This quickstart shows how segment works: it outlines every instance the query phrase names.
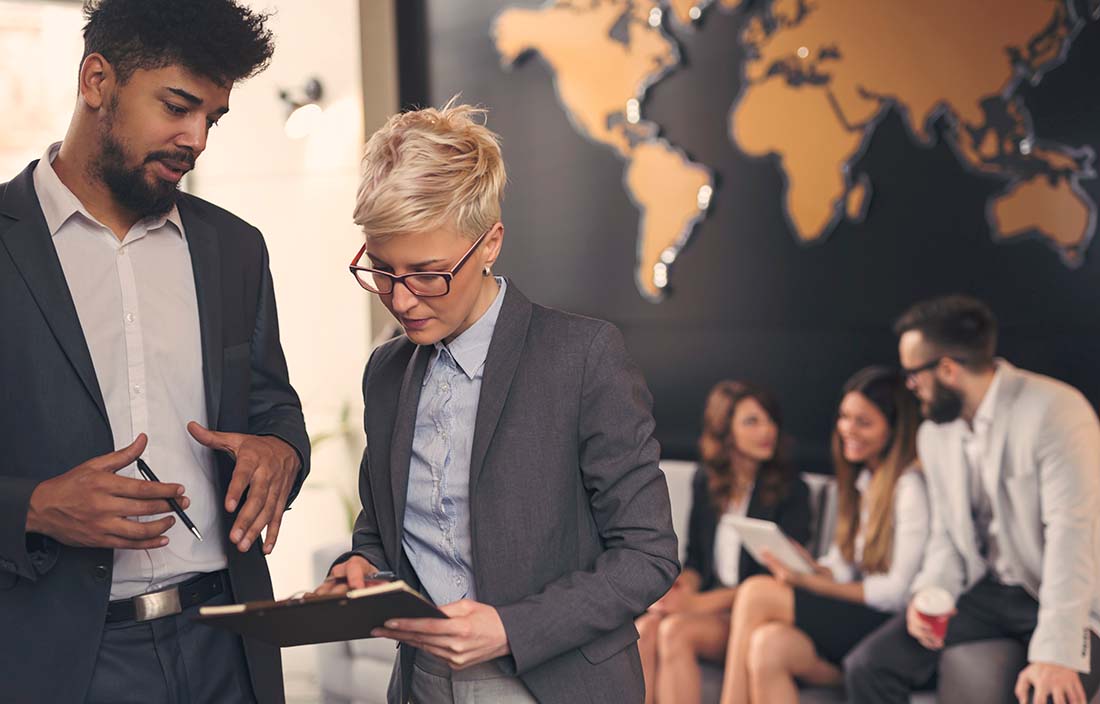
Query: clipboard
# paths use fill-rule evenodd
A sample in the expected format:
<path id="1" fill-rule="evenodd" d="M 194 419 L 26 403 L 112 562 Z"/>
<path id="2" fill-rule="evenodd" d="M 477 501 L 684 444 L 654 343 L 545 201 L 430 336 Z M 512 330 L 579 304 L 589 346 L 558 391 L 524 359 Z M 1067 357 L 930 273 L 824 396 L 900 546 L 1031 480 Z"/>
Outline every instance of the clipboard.
<path id="1" fill-rule="evenodd" d="M 222 628 L 281 647 L 370 638 L 370 632 L 392 618 L 448 618 L 439 609 L 403 581 L 397 580 L 350 591 L 342 595 L 313 596 L 304 598 L 201 607 L 196 622 Z"/>

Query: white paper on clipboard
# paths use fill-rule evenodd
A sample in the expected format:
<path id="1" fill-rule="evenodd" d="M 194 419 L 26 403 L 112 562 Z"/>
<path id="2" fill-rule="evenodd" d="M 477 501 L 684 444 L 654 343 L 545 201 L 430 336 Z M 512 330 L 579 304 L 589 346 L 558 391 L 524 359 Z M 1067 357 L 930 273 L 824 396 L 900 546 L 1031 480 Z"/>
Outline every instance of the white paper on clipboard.
<path id="1" fill-rule="evenodd" d="M 795 572 L 806 574 L 814 572 L 813 567 L 795 548 L 790 540 L 774 522 L 745 517 L 736 516 L 727 518 L 741 537 L 743 545 L 757 562 L 763 563 L 762 555 L 765 550 L 769 552 L 789 569 Z"/>

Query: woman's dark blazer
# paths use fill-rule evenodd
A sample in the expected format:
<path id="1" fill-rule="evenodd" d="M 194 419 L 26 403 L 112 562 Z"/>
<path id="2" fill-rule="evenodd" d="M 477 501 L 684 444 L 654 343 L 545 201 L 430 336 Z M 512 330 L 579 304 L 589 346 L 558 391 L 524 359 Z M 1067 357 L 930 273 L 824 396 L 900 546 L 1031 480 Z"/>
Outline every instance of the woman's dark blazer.
<path id="1" fill-rule="evenodd" d="M 621 333 L 611 324 L 532 304 L 509 280 L 486 360 L 472 444 L 469 513 L 477 600 L 497 608 L 509 640 L 511 654 L 496 661 L 503 672 L 518 675 L 540 704 L 574 704 L 643 701 L 644 686 L 633 620 L 670 587 L 679 571 L 666 482 L 659 468 L 650 395 L 639 369 L 630 361 Z M 403 336 L 380 347 L 368 363 L 364 378 L 366 448 L 360 476 L 361 513 L 353 537 L 353 550 L 378 568 L 391 570 L 415 587 L 419 582 L 402 546 L 413 432 L 422 383 L 433 347 L 419 347 Z M 416 650 L 402 644 L 388 697 L 391 704 L 407 703 Z"/>
<path id="2" fill-rule="evenodd" d="M 705 468 L 700 464 L 693 479 L 693 499 L 689 524 L 688 547 L 684 568 L 694 570 L 701 575 L 700 592 L 721 586 L 716 576 L 714 555 L 716 536 L 720 515 L 711 500 Z M 759 483 L 754 487 L 747 513 L 748 517 L 772 521 L 778 524 L 786 535 L 805 545 L 809 542 L 811 517 L 809 490 L 805 482 L 799 477 L 793 483 L 787 496 L 774 506 L 765 506 L 761 500 Z M 739 580 L 743 581 L 750 576 L 768 572 L 742 547 L 739 566 Z"/>

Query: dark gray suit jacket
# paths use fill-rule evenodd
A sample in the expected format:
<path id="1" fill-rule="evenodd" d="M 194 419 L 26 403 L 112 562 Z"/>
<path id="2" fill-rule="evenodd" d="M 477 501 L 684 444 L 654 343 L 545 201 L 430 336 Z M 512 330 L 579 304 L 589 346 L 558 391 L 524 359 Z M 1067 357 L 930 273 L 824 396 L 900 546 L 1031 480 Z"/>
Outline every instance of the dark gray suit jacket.
<path id="1" fill-rule="evenodd" d="M 473 565 L 478 600 L 498 607 L 513 653 L 497 661 L 505 672 L 517 673 L 540 703 L 642 702 L 644 690 L 633 620 L 668 589 L 679 570 L 666 481 L 658 466 L 659 448 L 652 434 L 651 396 L 639 371 L 628 358 L 620 332 L 611 324 L 534 305 L 509 281 L 486 361 L 475 426 L 470 469 L 470 501 Z M 417 346 L 403 336 L 379 348 L 368 363 L 363 381 L 367 445 L 361 469 L 360 490 L 363 507 L 353 538 L 353 549 L 380 569 L 390 569 L 414 585 L 419 584 L 401 546 L 414 425 L 422 381 L 433 348 Z M 390 702 L 406 702 L 414 650 L 402 645 L 390 692 Z"/>
<path id="2" fill-rule="evenodd" d="M 82 703 L 94 666 L 109 597 L 113 559 L 111 549 L 72 548 L 24 530 L 30 495 L 39 483 L 114 449 L 111 429 L 86 341 L 33 185 L 34 162 L 10 183 L 0 184 L 0 409 L 0 661 L 4 675 L 2 700 L 20 702 Z M 259 231 L 229 213 L 192 196 L 182 195 L 178 204 L 192 258 L 200 320 L 204 380 L 209 426 L 217 430 L 279 436 L 295 447 L 304 462 L 295 494 L 308 471 L 309 445 L 298 398 L 290 385 L 279 337 L 267 252 Z M 238 601 L 272 598 L 270 578 L 259 540 L 243 555 L 227 543 L 233 515 L 223 513 L 220 537 L 225 543 L 234 595 Z M 259 642 L 245 641 L 256 696 L 264 704 L 283 701 L 279 650 Z M 218 489 L 224 495 L 234 463 L 218 452 Z"/>

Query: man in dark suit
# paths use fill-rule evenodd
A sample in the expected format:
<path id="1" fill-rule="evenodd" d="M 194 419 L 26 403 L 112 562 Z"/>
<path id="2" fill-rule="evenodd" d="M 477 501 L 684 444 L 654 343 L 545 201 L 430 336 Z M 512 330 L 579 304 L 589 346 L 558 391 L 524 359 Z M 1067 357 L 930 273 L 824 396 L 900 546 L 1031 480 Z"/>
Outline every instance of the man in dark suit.
<path id="1" fill-rule="evenodd" d="M 273 47 L 263 19 L 229 0 L 104 0 L 89 5 L 77 106 L 65 139 L 0 189 L 0 386 L 0 660 L 4 674 L 2 700 L 17 702 L 282 702 L 281 666 L 278 649 L 191 622 L 199 605 L 268 598 L 273 594 L 265 559 L 277 540 L 281 517 L 308 471 L 309 448 L 298 398 L 290 385 L 280 344 L 266 248 L 259 231 L 224 210 L 178 191 L 178 183 L 205 148 L 209 129 L 227 110 L 232 84 L 265 67 Z M 170 511 L 167 498 L 176 497 L 198 528 L 195 536 Z M 144 481 L 133 466 L 140 455 L 165 483 Z"/>
<path id="2" fill-rule="evenodd" d="M 368 363 L 363 384 L 368 445 L 360 473 L 361 512 L 353 538 L 353 551 L 335 566 L 320 593 L 359 587 L 370 572 L 388 569 L 427 594 L 449 618 L 390 621 L 374 633 L 403 642 L 390 687 L 390 702 L 416 704 L 642 702 L 644 686 L 633 620 L 669 588 L 678 571 L 667 486 L 659 467 L 649 391 L 614 325 L 534 305 L 508 280 L 491 275 L 504 235 L 499 206 L 505 175 L 498 142 L 469 105 L 397 115 L 369 141 L 356 215 L 368 241 L 352 265 L 361 286 L 378 296 L 403 327 L 406 335 L 379 348 Z"/>

